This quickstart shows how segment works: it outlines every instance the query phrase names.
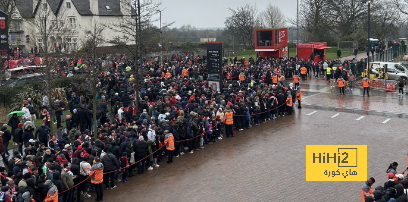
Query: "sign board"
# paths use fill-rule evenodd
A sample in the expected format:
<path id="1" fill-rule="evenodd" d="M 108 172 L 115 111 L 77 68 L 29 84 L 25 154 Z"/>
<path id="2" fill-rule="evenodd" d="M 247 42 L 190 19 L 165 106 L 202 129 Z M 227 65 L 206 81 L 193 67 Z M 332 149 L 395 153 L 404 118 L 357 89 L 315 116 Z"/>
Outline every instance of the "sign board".
<path id="1" fill-rule="evenodd" d="M 222 67 L 223 63 L 222 56 L 222 43 L 215 43 L 217 42 L 209 43 L 211 42 L 207 43 L 207 70 L 209 74 L 213 73 L 220 74 L 221 72 Z"/>
<path id="2" fill-rule="evenodd" d="M 208 81 L 209 87 L 209 89 L 213 90 L 211 91 L 216 91 L 220 92 L 220 82 L 218 81 Z"/>
<path id="3" fill-rule="evenodd" d="M 8 54 L 9 45 L 8 42 L 8 27 L 7 23 L 8 15 L 0 10 L 0 56 L 7 56 Z"/>

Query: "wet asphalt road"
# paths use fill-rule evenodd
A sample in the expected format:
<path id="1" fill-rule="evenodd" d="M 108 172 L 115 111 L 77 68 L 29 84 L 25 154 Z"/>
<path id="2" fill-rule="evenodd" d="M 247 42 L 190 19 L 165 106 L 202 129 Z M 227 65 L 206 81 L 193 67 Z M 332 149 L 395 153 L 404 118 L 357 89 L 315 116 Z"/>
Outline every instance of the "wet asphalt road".
<path id="1" fill-rule="evenodd" d="M 361 114 L 343 113 L 334 118 L 330 118 L 337 112 L 302 109 L 294 114 L 276 119 L 247 130 L 236 133 L 236 138 L 225 138 L 220 142 L 206 146 L 202 151 L 196 151 L 192 154 L 187 153 L 179 158 L 174 158 L 174 163 L 170 165 L 162 162 L 160 167 L 129 179 L 128 183 L 118 182 L 118 188 L 111 190 L 104 190 L 104 201 L 197 201 L 347 201 L 360 201 L 362 182 L 306 182 L 305 173 L 305 145 L 325 145 L 329 144 L 348 145 L 368 145 L 368 177 L 372 176 L 376 178 L 377 182 L 374 186 L 382 185 L 386 179 L 385 171 L 389 164 L 394 161 L 400 162 L 399 172 L 405 169 L 405 162 L 407 146 L 405 133 L 407 120 L 403 119 L 393 118 L 385 124 L 381 123 L 387 118 L 379 116 L 367 116 L 357 122 Z M 95 193 L 91 192 L 92 198 L 85 201 L 94 201 Z M 312 111 L 317 111 L 315 114 L 308 116 Z"/>

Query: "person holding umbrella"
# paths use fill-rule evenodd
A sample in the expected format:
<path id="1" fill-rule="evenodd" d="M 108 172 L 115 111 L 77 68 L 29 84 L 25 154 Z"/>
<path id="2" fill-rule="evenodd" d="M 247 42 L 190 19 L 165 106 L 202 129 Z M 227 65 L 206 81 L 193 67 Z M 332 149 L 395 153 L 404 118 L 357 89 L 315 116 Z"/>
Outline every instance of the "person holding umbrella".
<path id="1" fill-rule="evenodd" d="M 13 138 L 13 142 L 17 142 L 15 140 L 15 131 L 18 127 L 18 125 L 20 122 L 20 121 L 17 116 L 17 113 L 12 113 L 12 115 L 10 112 L 9 117 L 10 115 L 11 114 L 11 119 L 10 117 L 8 124 L 6 125 L 8 125 L 12 128 L 11 133 Z"/>

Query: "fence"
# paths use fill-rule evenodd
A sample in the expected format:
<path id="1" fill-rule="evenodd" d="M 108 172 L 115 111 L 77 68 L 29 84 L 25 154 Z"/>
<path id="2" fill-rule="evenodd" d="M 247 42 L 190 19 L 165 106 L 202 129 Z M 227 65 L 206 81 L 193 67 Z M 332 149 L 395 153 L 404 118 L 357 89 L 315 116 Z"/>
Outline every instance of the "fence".
<path id="1" fill-rule="evenodd" d="M 368 62 L 377 62 L 379 61 L 384 62 L 388 62 L 392 61 L 397 58 L 405 54 L 406 50 L 406 45 L 402 46 L 403 45 L 399 45 L 387 49 L 383 51 L 378 52 L 378 53 L 376 52 L 375 51 L 373 56 L 370 52 L 370 61 Z M 367 59 L 364 60 L 367 61 Z"/>

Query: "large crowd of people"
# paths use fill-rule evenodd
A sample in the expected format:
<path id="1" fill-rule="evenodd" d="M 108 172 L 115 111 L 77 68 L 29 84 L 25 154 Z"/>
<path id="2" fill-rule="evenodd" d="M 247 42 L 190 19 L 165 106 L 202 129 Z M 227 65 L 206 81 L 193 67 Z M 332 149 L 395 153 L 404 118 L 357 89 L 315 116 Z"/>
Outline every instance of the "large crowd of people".
<path id="1" fill-rule="evenodd" d="M 239 60 L 235 57 L 230 61 L 226 60 L 222 69 L 223 79 L 219 91 L 215 91 L 207 86 L 206 69 L 202 58 L 198 57 L 174 55 L 161 65 L 158 61 L 144 62 L 143 77 L 135 85 L 135 67 L 132 62 L 123 58 L 110 60 L 108 70 L 99 74 L 99 90 L 96 96 L 97 104 L 88 92 L 74 84 L 66 88 L 67 105 L 57 99 L 44 96 L 41 106 L 35 106 L 30 98 L 22 101 L 25 114 L 21 116 L 13 115 L 1 129 L 0 148 L 5 166 L 0 168 L 2 185 L 0 197 L 5 201 L 80 201 L 90 197 L 90 190 L 95 190 L 96 201 L 103 201 L 103 189 L 115 189 L 118 182 L 126 183 L 133 176 L 158 168 L 161 162 L 173 163 L 174 158 L 203 149 L 208 144 L 212 144 L 224 139 L 234 137 L 236 131 L 241 131 L 282 116 L 290 115 L 295 107 L 301 108 L 302 94 L 299 87 L 300 77 L 304 80 L 314 75 L 318 78 L 325 63 L 303 62 L 296 63 L 296 59 L 244 58 Z M 51 133 L 52 123 L 61 129 L 64 121 L 67 129 L 59 138 Z M 60 68 L 75 71 L 77 60 Z M 93 105 L 97 105 L 96 116 L 97 128 L 94 132 Z M 9 139 L 15 144 L 16 149 L 10 154 L 8 147 Z M 139 102 L 136 104 L 135 91 L 137 85 L 139 89 Z M 38 126 L 26 122 L 34 123 L 36 118 L 44 121 Z M 294 78 L 294 85 L 289 85 L 288 78 Z M 71 115 L 65 115 L 68 109 Z"/>

